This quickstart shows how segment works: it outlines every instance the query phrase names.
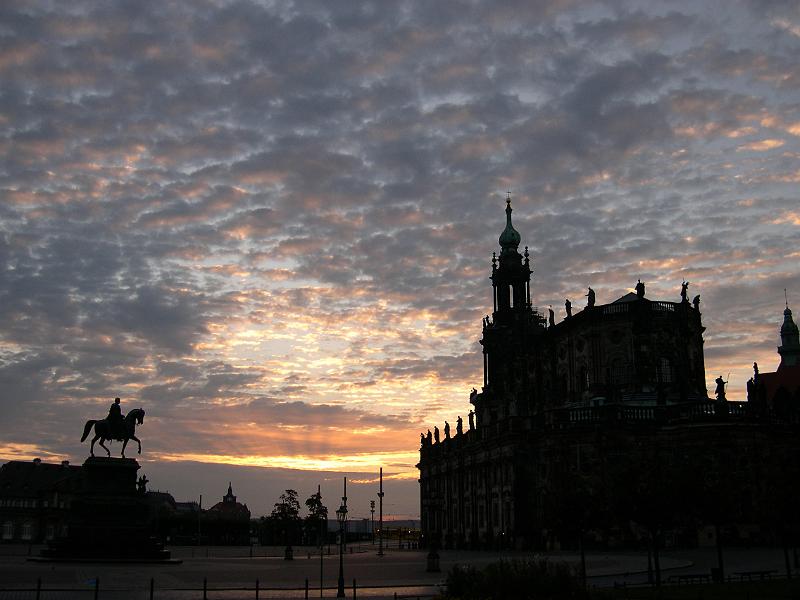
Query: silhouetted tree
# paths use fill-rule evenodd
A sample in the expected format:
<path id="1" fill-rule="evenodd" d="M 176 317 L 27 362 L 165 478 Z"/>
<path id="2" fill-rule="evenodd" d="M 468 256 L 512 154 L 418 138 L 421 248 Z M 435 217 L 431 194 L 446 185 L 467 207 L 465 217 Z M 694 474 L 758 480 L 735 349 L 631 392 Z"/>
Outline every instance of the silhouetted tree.
<path id="1" fill-rule="evenodd" d="M 637 524 L 647 532 L 650 546 L 652 550 L 656 585 L 661 585 L 660 554 L 661 540 L 666 529 L 674 525 L 680 516 L 684 516 L 688 513 L 684 470 L 672 464 L 665 452 L 659 449 L 656 440 L 646 440 L 630 446 L 626 454 L 627 458 L 613 465 L 612 485 L 615 492 L 614 508 L 617 515 L 622 521 L 629 520 Z"/>
<path id="2" fill-rule="evenodd" d="M 581 559 L 580 573 L 582 581 L 586 583 L 585 535 L 592 529 L 605 527 L 609 514 L 607 509 L 608 503 L 606 489 L 602 479 L 597 473 L 585 473 L 571 466 L 563 465 L 552 479 L 551 486 L 544 500 L 544 508 L 548 519 L 561 538 L 576 540 Z"/>
<path id="3" fill-rule="evenodd" d="M 308 512 L 305 520 L 307 536 L 309 540 L 313 538 L 317 539 L 317 544 L 320 545 L 327 534 L 327 525 L 328 511 L 327 507 L 323 505 L 320 491 L 318 489 L 317 493 L 311 495 L 305 502 Z"/>
<path id="4" fill-rule="evenodd" d="M 724 581 L 723 531 L 725 527 L 740 520 L 742 515 L 741 506 L 741 496 L 746 487 L 746 482 L 741 472 L 736 467 L 736 459 L 733 455 L 735 448 L 725 447 L 711 447 L 702 452 L 694 452 L 683 456 L 684 472 L 683 480 L 689 482 L 688 497 L 692 498 L 692 511 L 696 519 L 703 523 L 711 524 L 715 531 L 717 558 L 717 581 Z"/>
<path id="5" fill-rule="evenodd" d="M 300 509 L 297 490 L 287 489 L 279 498 L 279 502 L 275 503 L 273 510 L 270 516 L 270 520 L 282 531 L 285 545 L 290 545 L 297 529 L 300 519 L 299 513 Z"/>
<path id="6" fill-rule="evenodd" d="M 786 573 L 788 578 L 792 578 L 792 566 L 789 553 L 790 547 L 796 547 L 800 531 L 800 516 L 797 509 L 797 499 L 800 495 L 800 466 L 795 455 L 786 447 L 777 446 L 770 449 L 762 459 L 763 471 L 761 495 L 759 499 L 761 507 L 760 513 L 763 525 L 773 532 L 774 536 L 781 544 L 784 554 Z"/>

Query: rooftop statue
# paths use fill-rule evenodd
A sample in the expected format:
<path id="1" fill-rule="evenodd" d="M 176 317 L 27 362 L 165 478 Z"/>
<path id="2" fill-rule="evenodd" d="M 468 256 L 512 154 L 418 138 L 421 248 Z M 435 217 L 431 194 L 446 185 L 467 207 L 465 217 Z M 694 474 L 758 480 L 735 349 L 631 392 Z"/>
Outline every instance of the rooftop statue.
<path id="1" fill-rule="evenodd" d="M 463 433 L 463 420 L 461 416 L 459 415 L 457 419 L 456 430 L 456 434 L 458 435 L 462 435 Z"/>
<path id="2" fill-rule="evenodd" d="M 109 414 L 106 419 L 86 421 L 81 441 L 84 442 L 93 428 L 95 434 L 91 442 L 90 455 L 94 456 L 93 448 L 96 441 L 100 440 L 99 444 L 106 452 L 108 456 L 112 455 L 103 442 L 109 440 L 123 441 L 121 456 L 125 457 L 124 453 L 129 440 L 135 440 L 138 445 L 138 454 L 141 454 L 141 443 L 135 434 L 136 423 L 142 425 L 145 413 L 141 408 L 132 409 L 123 419 L 119 398 L 115 398 L 114 404 L 110 407 Z"/>
<path id="3" fill-rule="evenodd" d="M 639 279 L 635 287 L 636 294 L 638 298 L 644 298 L 645 292 L 645 284 Z"/>
<path id="4" fill-rule="evenodd" d="M 548 310 L 549 314 L 548 323 L 549 327 L 553 327 L 555 325 L 554 318 L 554 311 L 552 310 L 552 306 L 550 306 Z"/>
<path id="5" fill-rule="evenodd" d="M 469 429 L 474 431 L 475 427 L 474 418 L 474 413 L 471 409 L 468 414 L 469 425 Z"/>
<path id="6" fill-rule="evenodd" d="M 588 293 L 586 294 L 588 307 L 591 308 L 595 306 L 596 296 L 595 297 L 595 292 L 590 286 L 588 289 Z"/>
<path id="7" fill-rule="evenodd" d="M 449 439 L 450 437 L 450 426 L 449 424 L 446 420 L 444 426 L 444 431 L 445 439 Z"/>
<path id="8" fill-rule="evenodd" d="M 572 316 L 572 305 L 569 299 L 566 299 L 565 302 L 566 315 L 567 317 L 568 318 Z"/>
<path id="9" fill-rule="evenodd" d="M 718 401 L 726 401 L 725 389 L 725 385 L 727 382 L 723 380 L 722 375 L 721 375 L 715 380 L 716 386 L 715 392 Z"/>
<path id="10" fill-rule="evenodd" d="M 681 287 L 681 302 L 686 303 L 688 302 L 688 292 L 689 282 L 687 281 L 683 281 Z"/>
<path id="11" fill-rule="evenodd" d="M 700 294 L 697 294 L 693 299 L 692 303 L 695 310 L 699 311 L 700 299 Z"/>
<path id="12" fill-rule="evenodd" d="M 440 435 L 439 431 L 438 426 L 435 426 L 434 429 L 434 440 L 437 445 L 440 441 Z"/>

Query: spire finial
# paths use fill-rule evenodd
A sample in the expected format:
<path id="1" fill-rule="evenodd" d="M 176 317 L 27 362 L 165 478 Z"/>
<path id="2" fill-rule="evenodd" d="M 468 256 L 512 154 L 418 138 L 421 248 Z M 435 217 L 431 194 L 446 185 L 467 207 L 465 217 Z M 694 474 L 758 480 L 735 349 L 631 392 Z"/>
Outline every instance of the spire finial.
<path id="1" fill-rule="evenodd" d="M 789 308 L 788 305 L 788 297 L 787 290 L 788 289 L 784 288 L 785 300 L 785 305 L 787 309 Z"/>

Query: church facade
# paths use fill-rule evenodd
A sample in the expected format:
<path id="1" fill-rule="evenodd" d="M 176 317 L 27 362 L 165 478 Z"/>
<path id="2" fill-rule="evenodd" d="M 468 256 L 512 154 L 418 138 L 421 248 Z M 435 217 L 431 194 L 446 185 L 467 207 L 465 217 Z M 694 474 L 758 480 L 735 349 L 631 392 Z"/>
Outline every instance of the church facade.
<path id="1" fill-rule="evenodd" d="M 585 530 L 601 523 L 623 538 L 632 534 L 620 530 L 620 523 L 632 520 L 620 515 L 626 499 L 620 497 L 627 484 L 637 484 L 636 493 L 644 494 L 636 474 L 663 466 L 662 474 L 703 456 L 696 470 L 702 478 L 690 485 L 703 486 L 702 471 L 725 465 L 725 485 L 739 482 L 746 487 L 736 498 L 737 505 L 712 510 L 711 521 L 723 513 L 748 522 L 758 519 L 754 509 L 767 491 L 754 471 L 764 453 L 798 458 L 796 417 L 790 410 L 779 419 L 771 408 L 727 401 L 721 377 L 713 401 L 706 388 L 699 295 L 690 303 L 684 282 L 679 303 L 647 298 L 644 283 L 638 282 L 635 291 L 609 304 L 597 305 L 590 287 L 587 306 L 574 314 L 568 300 L 565 318 L 556 324 L 552 308 L 547 316 L 532 306 L 530 284 L 532 270 L 527 246 L 520 254 L 520 235 L 512 226 L 510 198 L 506 208 L 506 226 L 499 238 L 500 255 L 492 257 L 493 312 L 482 323 L 483 385 L 469 396 L 473 408 L 466 431 L 460 416 L 454 436 L 449 425 L 422 436 L 419 461 L 422 534 L 427 543 L 443 547 L 545 547 L 574 526 L 562 512 L 572 495 L 575 513 L 586 513 Z M 654 532 L 664 528 L 640 518 L 641 526 Z M 585 485 L 586 493 L 571 493 Z"/>

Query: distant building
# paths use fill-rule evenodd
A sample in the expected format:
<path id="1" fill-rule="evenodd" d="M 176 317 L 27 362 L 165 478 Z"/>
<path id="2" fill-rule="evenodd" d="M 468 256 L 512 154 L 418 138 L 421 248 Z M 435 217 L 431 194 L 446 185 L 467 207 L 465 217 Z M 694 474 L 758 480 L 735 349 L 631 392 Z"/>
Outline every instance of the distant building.
<path id="1" fill-rule="evenodd" d="M 216 503 L 201 516 L 202 538 L 213 544 L 250 544 L 250 518 L 251 514 L 246 504 L 239 503 L 233 492 L 231 482 L 229 487 L 221 502 Z"/>
<path id="2" fill-rule="evenodd" d="M 794 417 L 800 408 L 800 335 L 787 302 L 784 312 L 784 319 L 780 330 L 781 346 L 777 348 L 780 358 L 780 362 L 776 372 L 758 373 L 758 366 L 754 363 L 755 374 L 747 384 L 748 401 L 759 408 L 762 413 L 773 413 L 787 417 Z"/>
<path id="3" fill-rule="evenodd" d="M 475 412 L 423 436 L 420 451 L 421 530 L 425 542 L 447 547 L 553 547 L 578 520 L 577 512 L 622 510 L 627 487 L 649 472 L 661 475 L 651 485 L 679 486 L 670 473 L 684 479 L 707 471 L 711 481 L 724 471 L 726 482 L 739 482 L 729 508 L 710 510 L 746 521 L 757 519 L 756 508 L 767 495 L 758 471 L 760 458 L 770 456 L 773 464 L 799 456 L 797 420 L 751 403 L 727 402 L 723 384 L 718 383 L 718 401 L 709 399 L 706 384 L 699 296 L 690 304 L 687 283 L 682 286 L 679 303 L 647 298 L 641 281 L 635 291 L 607 304 L 596 304 L 594 291 L 589 288 L 587 306 L 574 312 L 569 300 L 565 303 L 566 317 L 557 322 L 551 308 L 547 317 L 532 304 L 530 284 L 532 270 L 528 250 L 518 253 L 521 237 L 512 224 L 510 199 L 506 211 L 506 226 L 500 237 L 500 255 L 492 258 L 493 313 L 483 319 L 482 338 L 484 373 L 482 389 L 469 395 Z M 796 394 L 797 328 L 790 319 L 783 324 L 781 354 L 784 366 L 777 371 L 789 395 Z M 612 528 L 606 514 L 606 539 L 632 537 L 621 518 Z M 562 515 L 579 482 L 592 490 L 571 500 L 577 508 L 571 519 Z M 702 514 L 700 502 L 687 508 Z M 773 381 L 764 374 L 760 386 Z"/>
<path id="4" fill-rule="evenodd" d="M 10 461 L 0 467 L 0 524 L 2 528 L 0 535 L 0 542 L 13 542 L 40 543 L 67 534 L 67 519 L 73 495 L 81 489 L 80 467 L 70 465 L 67 460 L 59 464 L 44 463 L 38 458 L 31 461 Z"/>

